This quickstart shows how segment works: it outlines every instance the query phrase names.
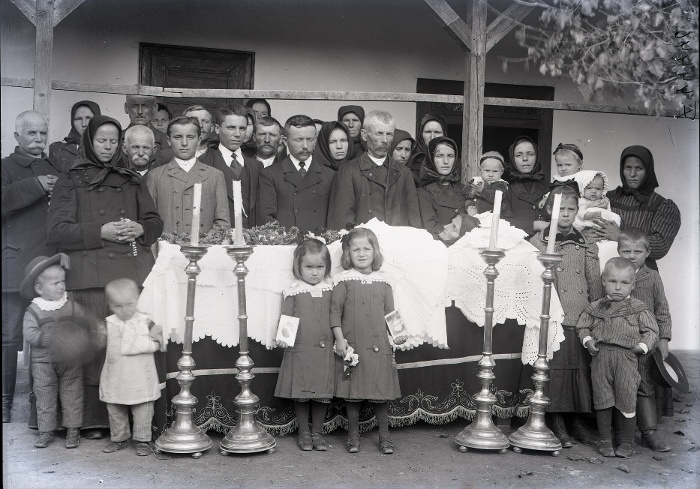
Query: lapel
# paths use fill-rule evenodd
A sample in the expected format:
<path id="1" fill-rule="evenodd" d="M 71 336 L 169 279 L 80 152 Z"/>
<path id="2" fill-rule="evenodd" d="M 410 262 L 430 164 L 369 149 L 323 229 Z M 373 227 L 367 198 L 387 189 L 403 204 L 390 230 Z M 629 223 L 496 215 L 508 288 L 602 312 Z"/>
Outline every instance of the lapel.
<path id="1" fill-rule="evenodd" d="M 292 162 L 290 158 L 285 158 L 281 163 L 281 170 L 283 174 L 283 179 L 295 187 L 299 187 L 302 181 L 302 178 L 298 171 Z"/>
<path id="2" fill-rule="evenodd" d="M 208 177 L 209 173 L 206 167 L 201 162 L 197 161 L 193 167 L 189 172 L 185 172 L 174 159 L 169 164 L 167 172 L 168 176 L 184 183 L 184 189 L 190 188 L 196 183 L 203 183 Z"/>
<path id="3" fill-rule="evenodd" d="M 388 182 L 383 180 L 378 174 L 376 170 L 377 166 L 369 157 L 365 151 L 360 158 L 359 166 L 362 176 L 375 183 L 383 187 L 387 187 Z M 392 180 L 390 168 L 386 168 L 389 170 L 389 183 Z M 385 166 L 387 163 L 385 160 Z M 389 159 L 387 157 L 387 162 Z"/>
<path id="4" fill-rule="evenodd" d="M 322 182 L 323 181 L 321 169 L 319 164 L 312 159 L 311 163 L 309 165 L 306 176 L 300 180 L 300 182 L 297 186 L 297 190 L 300 191 L 309 188 Z"/>
<path id="5" fill-rule="evenodd" d="M 385 165 L 387 165 L 388 175 L 387 187 L 390 187 L 394 184 L 399 180 L 400 172 L 398 166 L 399 164 L 396 162 L 388 155 L 386 159 Z"/>
<path id="6" fill-rule="evenodd" d="M 645 281 L 649 279 L 651 275 L 649 271 L 649 268 L 645 265 L 644 265 L 636 272 L 635 283 L 637 283 L 638 284 Z"/>

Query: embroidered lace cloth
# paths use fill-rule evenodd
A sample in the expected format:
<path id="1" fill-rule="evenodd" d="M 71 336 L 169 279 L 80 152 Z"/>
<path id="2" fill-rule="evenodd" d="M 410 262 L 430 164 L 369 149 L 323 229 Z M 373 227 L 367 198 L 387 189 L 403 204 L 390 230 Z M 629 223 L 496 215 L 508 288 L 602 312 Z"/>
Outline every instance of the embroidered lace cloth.
<path id="1" fill-rule="evenodd" d="M 410 335 L 403 349 L 426 343 L 443 348 L 447 347 L 445 307 L 454 302 L 471 322 L 483 327 L 486 290 L 485 263 L 479 254 L 479 250 L 460 242 L 448 249 L 424 230 L 407 227 L 391 227 L 375 219 L 362 226 L 372 229 L 378 237 L 384 260 L 379 276 L 383 277 L 392 287 L 396 309 L 400 311 Z M 536 256 L 536 249 L 522 239 L 513 246 L 497 266 L 499 275 L 495 283 L 494 324 L 502 323 L 507 319 L 514 319 L 527 326 L 522 353 L 522 363 L 533 363 L 537 354 L 543 284 L 540 277 L 544 269 Z M 237 279 L 233 272 L 235 263 L 222 246 L 212 246 L 198 264 L 202 271 L 197 278 L 193 342 L 208 336 L 224 346 L 237 346 L 239 339 L 237 292 Z M 257 246 L 245 265 L 249 270 L 246 280 L 248 327 L 249 337 L 269 348 L 273 347 L 280 314 L 283 294 L 295 280 L 292 273 L 293 246 Z M 155 266 L 146 281 L 139 302 L 139 310 L 148 314 L 158 324 L 163 324 L 165 338 L 177 342 L 183 342 L 187 284 L 187 277 L 184 271 L 188 262 L 177 245 L 159 241 L 159 252 Z M 561 322 L 564 314 L 554 289 L 551 303 L 548 357 L 558 350 L 563 337 Z M 340 267 L 341 243 L 337 241 L 329 245 L 332 261 L 332 273 L 334 277 L 344 270 Z M 506 227 L 503 220 L 499 226 Z"/>

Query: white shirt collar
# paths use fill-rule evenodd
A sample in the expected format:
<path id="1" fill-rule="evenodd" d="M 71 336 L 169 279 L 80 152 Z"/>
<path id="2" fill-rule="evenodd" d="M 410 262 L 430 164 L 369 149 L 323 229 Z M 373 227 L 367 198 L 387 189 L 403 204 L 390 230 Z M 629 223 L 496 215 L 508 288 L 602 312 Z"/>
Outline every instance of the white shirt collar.
<path id="1" fill-rule="evenodd" d="M 262 163 L 265 168 L 268 167 L 274 163 L 275 159 L 276 156 L 274 154 L 273 156 L 267 159 L 263 159 L 257 156 L 256 155 L 256 159 Z"/>
<path id="2" fill-rule="evenodd" d="M 233 152 L 221 144 L 219 146 L 219 150 L 224 158 L 225 163 L 230 167 L 232 163 L 232 159 L 233 159 L 232 155 L 235 154 L 237 161 L 241 166 L 245 166 L 244 163 L 244 159 L 240 147 L 235 151 Z"/>
<path id="3" fill-rule="evenodd" d="M 188 160 L 183 160 L 176 157 L 175 160 L 180 167 L 186 172 L 189 172 L 197 161 L 196 157 L 194 157 Z"/>
<path id="4" fill-rule="evenodd" d="M 144 176 L 148 171 L 148 169 L 144 170 L 137 170 L 137 174 L 138 173 L 142 176 Z"/>
<path id="5" fill-rule="evenodd" d="M 32 301 L 40 310 L 45 311 L 52 311 L 57 310 L 64 306 L 68 300 L 67 293 L 63 293 L 65 294 L 59 300 L 53 301 L 46 300 L 40 297 L 35 297 Z"/>
<path id="6" fill-rule="evenodd" d="M 300 168 L 300 160 L 290 154 L 289 157 L 292 162 L 297 170 L 301 169 Z M 308 171 L 309 168 L 312 160 L 312 156 L 311 156 L 306 160 L 305 161 L 305 169 Z"/>
<path id="7" fill-rule="evenodd" d="M 374 157 L 370 154 L 368 152 L 368 157 L 378 166 L 382 166 L 384 163 L 386 159 L 386 156 L 383 158 L 378 159 Z"/>

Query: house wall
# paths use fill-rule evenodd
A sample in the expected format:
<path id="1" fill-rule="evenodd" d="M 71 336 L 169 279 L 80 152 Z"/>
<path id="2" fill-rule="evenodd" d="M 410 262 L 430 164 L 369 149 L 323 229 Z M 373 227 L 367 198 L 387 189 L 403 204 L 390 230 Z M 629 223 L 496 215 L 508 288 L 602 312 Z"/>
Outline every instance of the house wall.
<path id="1" fill-rule="evenodd" d="M 415 92 L 417 78 L 464 79 L 464 53 L 454 40 L 439 26 L 422 0 L 325 0 L 237 0 L 235 12 L 229 0 L 153 0 L 146 2 L 115 0 L 87 0 L 54 29 L 54 79 L 92 83 L 137 84 L 139 42 L 251 51 L 255 53 L 254 89 L 378 91 Z M 700 287 L 699 227 L 698 121 L 664 118 L 554 111 L 553 143 L 574 141 L 584 151 L 586 168 L 605 170 L 614 186 L 619 184 L 619 153 L 627 145 L 644 144 L 654 152 L 661 195 L 674 200 L 682 210 L 683 224 L 670 255 L 659 262 L 675 324 L 673 349 L 699 348 Z M 35 28 L 9 0 L 0 0 L 0 66 L 3 76 L 32 78 L 35 46 Z M 542 77 L 535 68 L 528 71 L 513 64 L 503 73 L 500 56 L 524 57 L 523 51 L 516 47 L 511 34 L 487 56 L 487 82 L 555 86 L 555 100 L 582 101 L 580 94 L 568 80 Z M 104 113 L 128 124 L 123 108 L 124 96 L 54 91 L 51 104 L 50 141 L 60 140 L 69 132 L 69 109 L 76 100 L 89 99 L 99 102 Z M 0 98 L 2 110 L 2 156 L 9 154 L 14 148 L 14 116 L 32 107 L 32 90 L 2 87 Z M 337 107 L 351 102 L 272 100 L 273 115 L 282 122 L 292 114 L 303 113 L 324 120 L 335 119 Z M 415 132 L 415 103 L 363 102 L 366 110 L 383 109 L 393 113 L 399 127 Z M 610 98 L 609 103 L 623 103 Z"/>

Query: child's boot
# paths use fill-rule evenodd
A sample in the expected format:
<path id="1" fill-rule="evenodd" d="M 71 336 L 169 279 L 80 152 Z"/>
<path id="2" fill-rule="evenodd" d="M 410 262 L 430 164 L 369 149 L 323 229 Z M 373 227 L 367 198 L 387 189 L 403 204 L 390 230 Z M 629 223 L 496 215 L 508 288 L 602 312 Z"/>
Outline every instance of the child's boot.
<path id="1" fill-rule="evenodd" d="M 636 417 L 628 418 L 622 415 L 622 425 L 621 442 L 615 453 L 617 457 L 624 458 L 630 458 L 634 452 L 634 434 L 636 426 Z"/>
<path id="2" fill-rule="evenodd" d="M 388 410 L 388 403 L 384 402 L 382 403 L 377 403 L 373 404 L 375 414 L 379 430 L 379 442 L 381 454 L 393 454 L 394 450 L 394 445 L 389 435 Z"/>
<path id="3" fill-rule="evenodd" d="M 600 442 L 598 446 L 598 450 L 601 455 L 605 457 L 615 457 L 611 436 L 612 408 L 597 410 L 596 414 L 598 428 L 600 435 Z"/>
<path id="4" fill-rule="evenodd" d="M 137 442 L 136 448 L 136 452 L 137 456 L 148 456 L 151 450 L 150 451 L 150 446 L 148 442 Z"/>
<path id="5" fill-rule="evenodd" d="M 311 451 L 313 447 L 311 435 L 309 430 L 309 426 L 308 422 L 309 418 L 309 401 L 303 402 L 295 401 L 294 406 L 298 424 L 299 430 L 297 442 L 299 447 L 302 451 Z"/>
<path id="6" fill-rule="evenodd" d="M 313 449 L 319 451 L 326 451 L 328 448 L 327 444 L 322 435 L 323 427 L 327 410 L 326 404 L 312 401 L 312 405 L 311 409 L 312 413 L 312 425 L 311 436 Z"/>
<path id="7" fill-rule="evenodd" d="M 598 440 L 590 431 L 586 423 L 581 415 L 574 415 L 571 433 L 575 439 L 586 445 L 592 446 L 594 447 L 598 445 Z"/>
<path id="8" fill-rule="evenodd" d="M 559 439 L 562 445 L 562 448 L 572 448 L 572 441 L 566 429 L 565 421 L 562 415 L 563 414 L 555 413 L 550 415 L 550 420 L 548 424 L 553 433 L 555 437 Z"/>
<path id="9" fill-rule="evenodd" d="M 346 409 L 348 421 L 348 438 L 346 443 L 347 449 L 349 453 L 355 453 L 359 452 L 360 448 L 359 425 L 360 402 L 346 402 Z"/>
<path id="10" fill-rule="evenodd" d="M 672 448 L 658 436 L 656 431 L 657 425 L 655 397 L 651 396 L 637 396 L 637 417 L 640 430 L 642 434 L 641 440 L 642 445 L 658 452 L 664 452 L 668 451 Z"/>
<path id="11" fill-rule="evenodd" d="M 35 443 L 35 448 L 45 448 L 49 446 L 53 442 L 54 438 L 54 432 L 41 432 Z"/>
<path id="12" fill-rule="evenodd" d="M 79 428 L 68 428 L 67 431 L 65 446 L 69 449 L 76 448 L 80 445 L 80 433 Z"/>

